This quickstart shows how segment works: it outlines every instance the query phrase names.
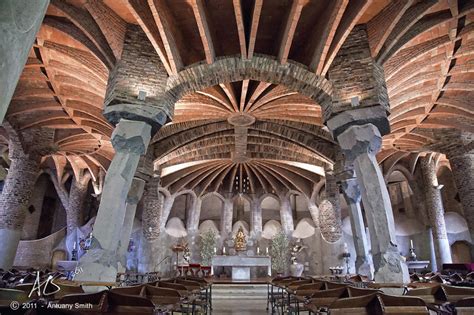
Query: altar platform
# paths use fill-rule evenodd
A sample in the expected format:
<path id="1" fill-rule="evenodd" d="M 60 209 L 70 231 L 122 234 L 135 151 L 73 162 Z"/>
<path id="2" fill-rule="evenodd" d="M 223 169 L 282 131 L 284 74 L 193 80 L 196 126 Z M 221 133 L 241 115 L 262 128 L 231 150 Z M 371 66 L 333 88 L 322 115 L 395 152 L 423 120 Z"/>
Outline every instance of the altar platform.
<path id="1" fill-rule="evenodd" d="M 233 255 L 229 256 L 225 255 L 217 255 L 212 258 L 211 269 L 211 275 L 214 275 L 214 267 L 232 267 L 232 280 L 241 281 L 241 280 L 246 281 L 251 279 L 250 274 L 250 267 L 267 267 L 267 275 L 271 277 L 271 258 L 268 256 L 247 256 Z"/>
<path id="2" fill-rule="evenodd" d="M 264 277 L 252 278 L 245 280 L 240 280 L 229 278 L 224 278 L 214 277 L 210 278 L 210 282 L 212 282 L 212 284 L 243 284 L 241 285 L 250 284 L 254 285 L 261 284 L 265 284 L 269 283 L 272 279 L 272 277 L 268 276 L 269 277 Z"/>

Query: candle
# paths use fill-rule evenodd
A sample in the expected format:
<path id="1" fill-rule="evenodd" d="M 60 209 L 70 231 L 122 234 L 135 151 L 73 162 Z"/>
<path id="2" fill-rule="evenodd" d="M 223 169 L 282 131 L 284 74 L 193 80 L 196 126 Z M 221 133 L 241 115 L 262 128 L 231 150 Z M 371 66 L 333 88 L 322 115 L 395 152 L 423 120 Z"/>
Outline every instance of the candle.
<path id="1" fill-rule="evenodd" d="M 348 247 L 347 243 L 344 243 L 344 253 L 348 253 Z"/>
<path id="2" fill-rule="evenodd" d="M 269 250 L 267 246 L 266 248 L 266 255 L 270 254 L 269 253 Z"/>
<path id="3" fill-rule="evenodd" d="M 76 250 L 76 242 L 74 242 L 73 245 L 73 249 Z"/>
<path id="4" fill-rule="evenodd" d="M 257 255 L 261 254 L 260 253 L 260 249 L 258 245 L 257 247 Z"/>
<path id="5" fill-rule="evenodd" d="M 222 249 L 223 255 L 225 255 L 226 251 L 225 252 L 225 247 L 223 247 L 223 251 Z"/>
<path id="6" fill-rule="evenodd" d="M 412 246 L 409 248 L 414 248 L 413 244 L 413 240 L 411 238 L 410 242 L 410 246 Z"/>
<path id="7" fill-rule="evenodd" d="M 214 248 L 214 254 L 218 253 L 217 252 L 217 248 L 215 246 Z"/>

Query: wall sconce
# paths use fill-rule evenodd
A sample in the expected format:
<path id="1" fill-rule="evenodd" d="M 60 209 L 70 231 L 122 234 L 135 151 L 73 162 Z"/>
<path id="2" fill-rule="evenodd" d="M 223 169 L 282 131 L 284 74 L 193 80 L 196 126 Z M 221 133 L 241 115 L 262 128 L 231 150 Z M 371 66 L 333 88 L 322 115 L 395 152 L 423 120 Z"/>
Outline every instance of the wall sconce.
<path id="1" fill-rule="evenodd" d="M 354 107 L 358 107 L 360 104 L 359 96 L 355 96 L 351 98 L 351 106 Z"/>

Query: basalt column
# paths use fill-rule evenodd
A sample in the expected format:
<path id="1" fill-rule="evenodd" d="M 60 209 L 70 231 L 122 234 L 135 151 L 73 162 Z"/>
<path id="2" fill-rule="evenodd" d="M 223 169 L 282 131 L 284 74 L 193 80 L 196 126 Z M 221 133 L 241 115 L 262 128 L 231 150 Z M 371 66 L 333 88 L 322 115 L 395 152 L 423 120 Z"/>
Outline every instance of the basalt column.
<path id="1" fill-rule="evenodd" d="M 254 195 L 253 197 L 250 204 L 251 210 L 251 230 L 253 234 L 252 236 L 256 238 L 256 239 L 260 239 L 262 231 L 262 210 L 261 205 L 258 198 Z"/>
<path id="2" fill-rule="evenodd" d="M 29 53 L 42 22 L 50 0 L 37 0 L 33 1 L 25 0 L 1 0 L 0 5 L 0 43 L 0 122 L 2 122 L 16 87 L 18 81 L 25 65 Z"/>
<path id="3" fill-rule="evenodd" d="M 356 178 L 351 176 L 351 177 L 341 180 L 341 186 L 343 190 L 345 199 L 349 207 L 349 214 L 355 249 L 357 257 L 355 263 L 356 271 L 357 273 L 372 277 L 373 275 L 373 266 L 371 263 L 369 256 L 369 250 L 363 217 L 360 205 L 361 199 L 361 195 Z"/>
<path id="4" fill-rule="evenodd" d="M 173 104 L 166 98 L 165 88 L 167 77 L 166 71 L 153 47 L 140 27 L 136 25 L 128 25 L 122 53 L 109 77 L 105 101 L 104 116 L 116 127 L 112 135 L 112 143 L 116 153 L 110 165 L 106 175 L 100 204 L 93 231 L 93 241 L 90 251 L 79 260 L 79 265 L 84 271 L 75 277 L 80 281 L 91 281 L 108 282 L 115 281 L 118 267 L 117 253 L 126 211 L 126 202 L 141 156 L 146 153 L 151 137 L 172 117 Z"/>
<path id="5" fill-rule="evenodd" d="M 380 169 L 375 156 L 381 150 L 382 136 L 391 132 L 387 114 L 390 108 L 383 69 L 373 58 L 370 51 L 366 27 L 358 24 L 351 32 L 335 58 L 328 73 L 329 79 L 333 83 L 334 91 L 331 105 L 323 105 L 325 122 L 340 145 L 347 165 L 353 165 L 361 192 L 362 200 L 366 214 L 371 239 L 372 253 L 375 271 L 375 281 L 380 282 L 409 282 L 407 266 L 398 252 L 393 214 L 388 192 Z"/>
<path id="6" fill-rule="evenodd" d="M 122 228 L 119 246 L 118 245 L 119 272 L 125 272 L 126 268 L 126 256 L 134 221 L 137 205 L 141 198 L 142 197 L 145 183 L 146 182 L 142 179 L 135 177 L 132 182 L 132 184 L 126 200 L 126 211 Z"/>
<path id="7" fill-rule="evenodd" d="M 444 208 L 436 174 L 436 168 L 433 158 L 425 157 L 420 160 L 420 166 L 423 178 L 423 186 L 428 213 L 432 230 L 434 244 L 437 260 L 437 266 L 439 270 L 442 269 L 442 264 L 452 262 L 450 246 L 448 240 L 444 215 Z"/>
<path id="8" fill-rule="evenodd" d="M 224 203 L 223 213 L 221 223 L 221 232 L 223 239 L 230 237 L 232 231 L 233 215 L 233 202 L 231 198 L 231 194 L 228 194 L 227 198 L 225 198 Z"/>

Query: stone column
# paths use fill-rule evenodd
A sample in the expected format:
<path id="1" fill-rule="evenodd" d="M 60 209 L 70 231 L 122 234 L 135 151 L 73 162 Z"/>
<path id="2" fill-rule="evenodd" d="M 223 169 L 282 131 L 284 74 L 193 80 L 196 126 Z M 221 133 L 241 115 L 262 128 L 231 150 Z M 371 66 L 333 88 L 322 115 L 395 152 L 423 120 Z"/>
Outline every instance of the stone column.
<path id="1" fill-rule="evenodd" d="M 151 137 L 151 126 L 144 122 L 121 119 L 112 135 L 112 143 L 116 152 L 106 176 L 100 204 L 93 231 L 93 243 L 89 252 L 80 258 L 79 265 L 85 271 L 77 275 L 77 281 L 88 281 L 111 282 L 116 281 L 117 267 L 117 250 L 126 210 L 125 204 L 141 155 L 145 154 Z"/>
<path id="2" fill-rule="evenodd" d="M 464 214 L 466 220 L 471 234 L 471 237 L 474 241 L 474 151 L 473 151 L 460 154 L 448 153 L 447 157 L 449 159 L 456 186 L 458 191 Z M 474 245 L 471 249 L 472 256 L 474 259 Z"/>
<path id="3" fill-rule="evenodd" d="M 356 258 L 355 265 L 357 273 L 373 277 L 373 270 L 374 268 L 369 257 L 369 250 L 363 217 L 360 205 L 361 199 L 361 195 L 357 180 L 354 176 L 341 181 L 341 186 L 343 190 L 345 199 L 349 207 L 349 214 L 355 249 L 357 257 Z"/>
<path id="4" fill-rule="evenodd" d="M 335 242 L 341 238 L 342 234 L 342 229 L 341 212 L 339 196 L 339 190 L 336 179 L 332 170 L 326 170 L 325 174 L 326 182 L 325 187 L 325 191 L 326 199 L 322 201 L 319 208 L 320 210 L 320 219 L 319 217 L 321 232 L 324 237 L 326 241 Z"/>
<path id="5" fill-rule="evenodd" d="M 253 235 L 256 239 L 260 239 L 262 232 L 263 227 L 262 224 L 262 210 L 261 205 L 258 199 L 259 198 L 253 197 L 250 204 L 251 210 L 251 219 L 252 217 L 251 226 L 251 230 L 253 234 Z"/>
<path id="6" fill-rule="evenodd" d="M 381 147 L 382 137 L 378 128 L 373 124 L 369 123 L 361 125 L 353 125 L 337 135 L 337 139 L 343 151 L 348 164 L 353 164 L 360 188 L 371 239 L 372 254 L 375 271 L 375 280 L 378 282 L 396 282 L 400 283 L 409 281 L 408 270 L 400 255 L 397 246 L 393 213 L 390 200 L 383 176 L 379 167 L 375 156 L 379 151 Z"/>
<path id="7" fill-rule="evenodd" d="M 28 55 L 33 44 L 37 33 L 40 27 L 48 6 L 50 0 L 21 1 L 17 0 L 2 0 L 0 3 L 0 34 L 3 34 L 0 38 L 0 69 L 0 123 L 2 122 L 12 97 L 21 74 L 27 61 Z"/>
<path id="8" fill-rule="evenodd" d="M 38 156 L 25 154 L 20 147 L 10 149 L 10 158 L 11 162 L 0 199 L 0 238 L 2 241 L 0 248 L 0 268 L 7 270 L 12 267 L 21 235 L 26 213 L 29 203 L 39 171 L 40 157 Z"/>
<path id="9" fill-rule="evenodd" d="M 194 235 L 198 232 L 200 219 L 200 214 L 201 210 L 202 200 L 200 196 L 196 196 L 196 197 L 191 208 L 190 214 L 189 223 L 187 227 L 189 232 Z"/>
<path id="10" fill-rule="evenodd" d="M 230 236 L 232 232 L 233 216 L 233 202 L 230 196 L 224 200 L 224 206 L 221 223 L 221 234 L 223 238 L 224 239 Z"/>
<path id="11" fill-rule="evenodd" d="M 119 272 L 125 272 L 126 268 L 127 258 L 127 253 L 129 242 L 133 227 L 137 205 L 141 198 L 143 194 L 145 182 L 143 179 L 138 178 L 134 177 L 130 190 L 127 196 L 126 205 L 126 211 L 124 220 L 122 228 L 120 241 L 118 246 Z"/>
<path id="12" fill-rule="evenodd" d="M 285 194 L 287 195 L 280 195 L 280 218 L 283 231 L 288 235 L 289 235 L 290 237 L 294 230 L 294 225 L 292 212 L 289 194 Z"/>
<path id="13" fill-rule="evenodd" d="M 422 174 L 424 185 L 424 193 L 427 206 L 430 223 L 432 230 L 434 244 L 437 260 L 437 265 L 439 269 L 442 269 L 442 264 L 452 262 L 450 246 L 448 240 L 444 215 L 444 208 L 436 174 L 436 169 L 434 160 L 428 157 L 425 157 L 420 160 L 420 167 Z"/>
<path id="14" fill-rule="evenodd" d="M 160 221 L 160 231 L 163 232 L 165 231 L 166 225 L 170 215 L 173 205 L 175 197 L 173 196 L 168 196 L 163 200 L 163 204 L 162 209 L 163 207 L 162 213 L 162 217 Z"/>

